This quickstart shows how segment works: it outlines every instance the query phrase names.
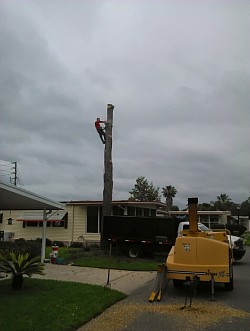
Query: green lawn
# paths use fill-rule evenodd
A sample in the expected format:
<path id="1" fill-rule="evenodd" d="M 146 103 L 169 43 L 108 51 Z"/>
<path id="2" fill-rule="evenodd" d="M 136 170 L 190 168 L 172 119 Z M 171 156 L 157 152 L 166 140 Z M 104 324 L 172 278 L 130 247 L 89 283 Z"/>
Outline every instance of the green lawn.
<path id="1" fill-rule="evenodd" d="M 0 330 L 23 331 L 73 331 L 91 319 L 99 314 L 107 308 L 125 297 L 125 294 L 112 290 L 106 289 L 100 286 L 58 281 L 33 279 L 25 278 L 22 291 L 13 291 L 11 287 L 11 279 L 0 280 L 0 309 L 1 313 L 0 322 Z"/>
<path id="2" fill-rule="evenodd" d="M 102 312 L 107 308 L 127 296 L 123 293 L 105 288 L 100 286 L 69 282 L 25 278 L 22 291 L 13 291 L 11 287 L 11 279 L 5 279 L 0 281 L 0 309 L 1 313 L 0 322 L 0 330 L 23 331 L 73 331 Z M 157 264 L 163 260 L 151 259 L 131 259 L 124 256 L 116 255 L 113 251 L 111 256 L 98 249 L 93 249 L 87 252 L 82 249 L 77 248 L 59 247 L 59 257 L 64 259 L 65 264 L 70 263 L 77 266 L 81 266 L 130 270 L 146 271 L 157 270 Z M 46 247 L 46 259 L 51 251 L 51 247 Z"/>
<path id="3" fill-rule="evenodd" d="M 148 259 L 144 258 L 132 259 L 125 256 L 113 254 L 111 257 L 99 250 L 92 250 L 88 252 L 84 252 L 82 249 L 76 248 L 72 248 L 64 247 L 59 249 L 59 257 L 64 259 L 65 263 L 72 263 L 76 266 L 90 267 L 103 268 L 107 268 L 124 270 L 143 271 L 153 271 L 157 270 L 158 263 L 163 262 L 162 258 L 154 259 Z M 48 257 L 51 250 L 51 248 L 47 246 L 46 253 L 46 257 Z"/>

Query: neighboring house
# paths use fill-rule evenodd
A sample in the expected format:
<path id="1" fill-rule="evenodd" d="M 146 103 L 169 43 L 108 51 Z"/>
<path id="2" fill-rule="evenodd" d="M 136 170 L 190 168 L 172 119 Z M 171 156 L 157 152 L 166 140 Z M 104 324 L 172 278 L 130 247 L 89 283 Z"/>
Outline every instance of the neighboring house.
<path id="1" fill-rule="evenodd" d="M 11 215 L 11 211 L 18 211 L 28 209 L 33 210 L 43 210 L 43 215 L 42 217 L 44 221 L 49 211 L 53 209 L 58 212 L 64 209 L 65 205 L 34 193 L 21 188 L 11 184 L 0 182 L 0 211 L 6 211 L 1 213 L 0 214 L 0 241 L 14 239 L 15 233 L 12 231 L 6 231 L 6 227 L 10 227 L 13 223 L 13 219 Z M 44 225 L 42 234 L 41 257 L 41 262 L 44 262 L 45 257 L 46 235 L 45 237 L 46 229 Z M 42 224 L 46 225 L 45 223 Z"/>
<path id="2" fill-rule="evenodd" d="M 210 227 L 214 224 L 238 223 L 238 217 L 236 216 L 231 216 L 231 211 L 197 211 L 199 223 L 200 222 L 204 224 L 209 227 Z M 250 228 L 250 220 L 248 216 L 240 216 L 239 214 L 239 223 L 240 225 L 244 225 L 247 229 L 249 232 Z M 181 216 L 189 214 L 188 213 L 188 211 L 171 211 L 170 210 L 169 215 Z"/>
<path id="3" fill-rule="evenodd" d="M 232 216 L 228 219 L 228 223 L 233 224 L 237 224 L 238 222 L 239 221 L 239 224 L 245 226 L 248 232 L 250 229 L 250 220 L 248 216 L 240 216 L 239 214 L 239 219 L 238 218 L 237 216 Z"/>
<path id="4" fill-rule="evenodd" d="M 66 206 L 64 210 L 47 213 L 47 222 L 46 237 L 53 241 L 62 241 L 66 243 L 69 243 L 77 241 L 98 242 L 100 241 L 100 225 L 102 214 L 103 201 L 71 201 L 69 202 L 63 202 Z M 32 239 L 41 238 L 43 229 L 43 211 L 17 210 L 12 211 L 3 211 L 2 216 L 0 219 L 0 231 L 4 231 L 7 239 L 8 236 L 15 239 L 22 238 L 27 240 Z M 164 208 L 166 207 L 165 203 L 157 202 L 135 202 L 126 200 L 112 201 L 112 215 L 118 215 L 141 216 L 156 216 L 160 208 Z"/>
<path id="5" fill-rule="evenodd" d="M 226 224 L 228 219 L 228 216 L 231 216 L 231 212 L 229 211 L 197 211 L 198 217 L 199 222 L 203 223 L 209 227 L 211 227 L 212 224 Z M 172 215 L 179 216 L 183 216 L 188 214 L 188 211 L 170 211 L 169 214 Z"/>
<path id="6" fill-rule="evenodd" d="M 47 212 L 47 218 L 46 237 L 53 241 L 61 241 L 68 243 L 79 241 L 86 241 L 90 243 L 98 243 L 100 240 L 100 225 L 102 214 L 103 201 L 72 201 L 68 202 L 63 202 L 66 206 L 64 210 L 51 211 L 51 213 Z M 0 232 L 4 230 L 5 236 L 5 240 L 23 238 L 27 240 L 32 239 L 41 238 L 43 229 L 43 211 L 19 210 L 6 211 L 0 211 Z M 112 201 L 112 215 L 145 216 L 162 216 L 166 207 L 166 203 L 156 202 L 135 202 L 127 200 Z M 228 211 L 198 211 L 199 221 L 210 226 L 214 223 L 226 224 L 228 216 L 232 214 Z M 170 211 L 169 215 L 187 215 L 188 211 Z"/>

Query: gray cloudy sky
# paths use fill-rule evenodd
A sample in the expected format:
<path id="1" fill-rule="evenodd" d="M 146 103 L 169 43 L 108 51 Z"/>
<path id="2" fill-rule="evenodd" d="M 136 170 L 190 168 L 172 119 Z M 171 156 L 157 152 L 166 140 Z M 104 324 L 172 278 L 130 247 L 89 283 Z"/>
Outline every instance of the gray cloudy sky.
<path id="1" fill-rule="evenodd" d="M 249 198 L 250 184 L 249 164 L 250 116 L 249 108 L 250 100 L 250 2 L 246 0 L 112 0 L 43 0 L 0 0 L 0 113 L 1 119 L 0 142 L 0 160 L 16 161 L 24 188 L 56 200 L 86 199 L 102 199 L 103 183 L 103 146 L 94 128 L 95 117 L 106 118 L 106 103 L 115 104 L 113 136 L 114 199 L 126 199 L 138 176 L 144 176 L 157 187 L 172 185 L 178 190 L 174 203 L 181 207 L 186 205 L 187 197 L 198 196 L 200 202 L 209 202 L 222 193 L 227 193 L 236 204 Z"/>

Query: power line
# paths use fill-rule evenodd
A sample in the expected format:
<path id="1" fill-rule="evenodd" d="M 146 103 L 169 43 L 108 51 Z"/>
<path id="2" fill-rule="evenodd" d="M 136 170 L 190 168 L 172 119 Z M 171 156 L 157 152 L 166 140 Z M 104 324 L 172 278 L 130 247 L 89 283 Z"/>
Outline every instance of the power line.
<path id="1" fill-rule="evenodd" d="M 1 173 L 0 174 L 1 178 L 8 177 L 10 182 L 11 182 L 11 173 L 13 169 L 13 167 L 10 161 L 5 160 L 1 160 L 0 166 L 1 170 L 0 168 Z"/>
<path id="2" fill-rule="evenodd" d="M 0 171 L 1 171 L 0 175 L 1 177 L 8 176 L 10 181 L 11 184 L 12 182 L 15 186 L 18 184 L 22 185 L 23 186 L 19 169 L 17 167 L 17 163 L 16 161 L 10 162 L 12 161 L 1 160 L 0 167 L 1 168 Z M 2 162 L 7 162 L 3 164 Z"/>
<path id="3" fill-rule="evenodd" d="M 7 168 L 11 168 L 11 166 L 10 165 L 6 165 L 0 164 L 1 167 Z"/>

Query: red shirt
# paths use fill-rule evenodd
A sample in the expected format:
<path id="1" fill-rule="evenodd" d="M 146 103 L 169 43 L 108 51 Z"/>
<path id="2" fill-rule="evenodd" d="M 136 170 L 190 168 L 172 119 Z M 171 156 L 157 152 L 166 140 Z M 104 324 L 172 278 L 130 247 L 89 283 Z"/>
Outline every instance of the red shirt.
<path id="1" fill-rule="evenodd" d="M 105 121 L 97 120 L 96 122 L 95 120 L 95 125 L 96 129 L 100 129 L 101 128 L 100 123 L 105 123 Z"/>

